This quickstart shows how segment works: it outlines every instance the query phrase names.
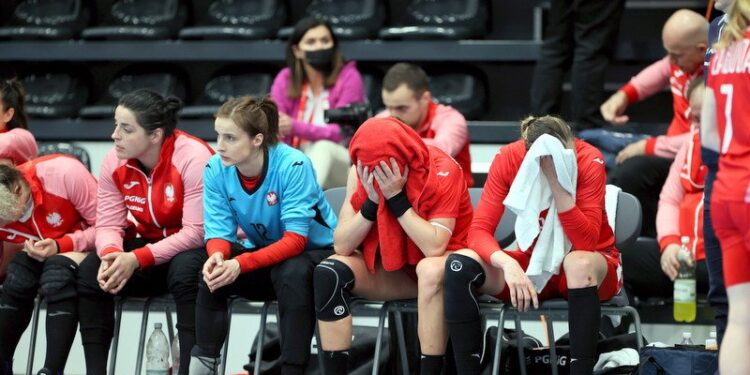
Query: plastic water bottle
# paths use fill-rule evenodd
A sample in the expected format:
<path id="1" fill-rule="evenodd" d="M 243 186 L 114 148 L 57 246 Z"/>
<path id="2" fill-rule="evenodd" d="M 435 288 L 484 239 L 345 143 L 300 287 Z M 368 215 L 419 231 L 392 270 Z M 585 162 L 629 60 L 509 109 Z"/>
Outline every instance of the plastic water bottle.
<path id="1" fill-rule="evenodd" d="M 146 375 L 169 375 L 169 365 L 170 347 L 166 336 L 162 330 L 162 323 L 154 323 L 154 330 L 147 341 L 146 352 Z"/>
<path id="2" fill-rule="evenodd" d="M 705 349 L 708 350 L 718 350 L 717 338 L 717 334 L 716 331 L 711 331 L 708 339 L 706 339 L 705 344 Z"/>
<path id="3" fill-rule="evenodd" d="M 179 373 L 180 363 L 180 359 L 179 340 L 178 335 L 176 332 L 172 342 L 171 348 L 172 358 L 172 367 L 171 374 L 175 375 Z"/>
<path id="4" fill-rule="evenodd" d="M 689 332 L 683 332 L 682 337 L 683 335 L 683 341 L 682 339 L 681 345 L 694 345 L 694 344 L 691 337 L 691 333 Z"/>
<path id="5" fill-rule="evenodd" d="M 681 245 L 678 254 L 678 258 L 680 265 L 677 277 L 674 282 L 674 295 L 673 293 L 674 306 L 673 315 L 676 322 L 693 322 L 696 317 L 696 289 L 695 264 L 692 253 L 688 247 L 689 237 L 683 236 L 681 239 Z"/>

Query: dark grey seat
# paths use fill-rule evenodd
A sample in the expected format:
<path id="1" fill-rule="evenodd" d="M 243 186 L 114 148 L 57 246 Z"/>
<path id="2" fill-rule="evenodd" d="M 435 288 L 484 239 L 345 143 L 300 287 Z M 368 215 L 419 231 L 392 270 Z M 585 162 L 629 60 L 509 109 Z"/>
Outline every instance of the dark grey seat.
<path id="1" fill-rule="evenodd" d="M 281 0 L 215 0 L 205 9 L 195 10 L 199 21 L 197 26 L 183 28 L 179 33 L 180 39 L 237 39 L 252 40 L 274 38 L 286 18 L 286 11 L 285 2 Z"/>
<path id="2" fill-rule="evenodd" d="M 88 24 L 91 18 L 91 10 L 83 0 L 23 0 L 13 10 L 12 18 L 8 25 L 0 28 L 0 39 L 67 39 L 76 38 Z"/>
<path id="3" fill-rule="evenodd" d="M 226 101 L 232 98 L 247 95 L 261 98 L 268 95 L 273 79 L 272 74 L 261 72 L 251 66 L 245 66 L 230 67 L 219 72 L 207 83 L 201 96 L 195 105 L 188 106 L 183 109 L 181 113 L 181 117 L 196 118 L 208 118 L 212 117 L 221 105 Z"/>
<path id="4" fill-rule="evenodd" d="M 101 98 L 96 104 L 83 107 L 78 115 L 85 118 L 100 118 L 113 116 L 115 104 L 121 96 L 135 90 L 145 88 L 153 90 L 163 96 L 174 96 L 185 102 L 189 96 L 187 76 L 180 70 L 174 67 L 159 65 L 155 66 L 149 65 L 137 65 L 126 68 L 111 81 Z"/>
<path id="5" fill-rule="evenodd" d="M 121 40 L 133 39 L 148 40 L 168 39 L 177 36 L 178 31 L 185 25 L 188 17 L 188 11 L 186 5 L 181 0 L 119 0 L 112 5 L 107 19 L 102 26 L 98 26 L 85 29 L 82 33 L 82 39 L 98 39 Z"/>
<path id="6" fill-rule="evenodd" d="M 383 39 L 465 39 L 482 38 L 487 32 L 487 22 L 488 8 L 485 0 L 412 0 L 408 6 L 400 25 L 382 29 L 378 35 Z"/>
<path id="7" fill-rule="evenodd" d="M 430 90 L 434 99 L 439 103 L 452 106 L 460 112 L 468 119 L 472 120 L 479 119 L 484 113 L 487 106 L 487 91 L 484 79 L 477 74 L 466 72 L 450 72 L 438 74 L 430 75 Z"/>
<path id="8" fill-rule="evenodd" d="M 87 151 L 82 147 L 74 145 L 70 143 L 61 142 L 59 143 L 43 143 L 39 144 L 38 153 L 39 156 L 54 154 L 65 154 L 76 158 L 90 170 L 91 170 L 91 166 L 90 157 Z"/>
<path id="9" fill-rule="evenodd" d="M 357 40 L 377 37 L 379 31 L 384 24 L 385 14 L 384 2 L 377 0 L 312 0 L 305 10 L 305 14 L 328 22 L 339 40 Z M 287 39 L 291 34 L 293 27 L 287 27 L 280 30 L 278 34 L 278 38 Z"/>
<path id="10" fill-rule="evenodd" d="M 26 109 L 29 116 L 36 118 L 62 118 L 77 117 L 79 110 L 88 102 L 90 90 L 87 74 L 74 68 L 66 69 L 62 67 L 52 67 L 43 71 L 29 73 L 23 77 L 23 84 L 26 90 Z"/>

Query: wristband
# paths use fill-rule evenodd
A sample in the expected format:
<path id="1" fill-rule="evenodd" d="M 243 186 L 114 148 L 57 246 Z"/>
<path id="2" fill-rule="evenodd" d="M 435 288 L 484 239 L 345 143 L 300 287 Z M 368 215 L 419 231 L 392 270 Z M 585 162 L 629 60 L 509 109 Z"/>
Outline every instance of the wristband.
<path id="1" fill-rule="evenodd" d="M 367 220 L 375 222 L 377 216 L 378 204 L 369 199 L 366 199 L 365 203 L 363 203 L 360 209 L 361 215 Z"/>
<path id="2" fill-rule="evenodd" d="M 390 198 L 386 200 L 387 205 L 393 215 L 398 218 L 402 216 L 406 211 L 412 207 L 403 189 L 401 192 Z"/>

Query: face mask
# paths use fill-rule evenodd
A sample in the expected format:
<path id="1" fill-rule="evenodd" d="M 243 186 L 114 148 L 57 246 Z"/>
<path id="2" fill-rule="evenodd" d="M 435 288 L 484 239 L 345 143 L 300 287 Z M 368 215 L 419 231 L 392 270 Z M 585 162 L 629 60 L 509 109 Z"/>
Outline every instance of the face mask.
<path id="1" fill-rule="evenodd" d="M 318 71 L 325 73 L 329 73 L 333 69 L 332 64 L 335 53 L 335 49 L 332 47 L 330 48 L 311 51 L 305 51 L 305 59 L 308 64 Z"/>
<path id="2" fill-rule="evenodd" d="M 27 205 L 23 214 L 19 219 L 20 222 L 26 222 L 31 216 L 33 212 L 34 205 L 33 204 L 33 200 L 30 196 L 27 201 Z"/>

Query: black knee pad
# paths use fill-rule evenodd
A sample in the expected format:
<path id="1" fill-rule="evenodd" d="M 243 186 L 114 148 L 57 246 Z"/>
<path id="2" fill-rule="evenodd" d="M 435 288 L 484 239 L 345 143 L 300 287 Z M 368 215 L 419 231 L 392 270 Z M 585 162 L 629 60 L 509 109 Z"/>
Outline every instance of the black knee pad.
<path id="1" fill-rule="evenodd" d="M 350 268 L 344 263 L 337 260 L 327 259 L 322 261 L 315 269 L 313 275 L 315 303 L 318 319 L 324 321 L 336 321 L 344 318 L 350 315 L 348 303 L 351 296 L 350 292 L 354 285 L 355 280 L 354 275 Z"/>
<path id="2" fill-rule="evenodd" d="M 78 269 L 78 264 L 68 257 L 60 255 L 54 255 L 46 260 L 40 280 L 40 293 L 50 302 L 55 302 L 76 296 L 76 277 Z"/>
<path id="3" fill-rule="evenodd" d="M 37 261 L 29 257 L 24 253 L 18 253 L 8 265 L 6 280 L 3 283 L 3 293 L 18 299 L 34 299 L 37 294 L 39 275 L 42 265 Z"/>
<path id="4" fill-rule="evenodd" d="M 446 261 L 444 292 L 445 317 L 447 322 L 461 322 L 473 320 L 478 318 L 479 311 L 476 295 L 476 289 L 485 283 L 485 274 L 483 269 L 479 263 L 470 257 L 458 254 L 450 254 Z"/>

